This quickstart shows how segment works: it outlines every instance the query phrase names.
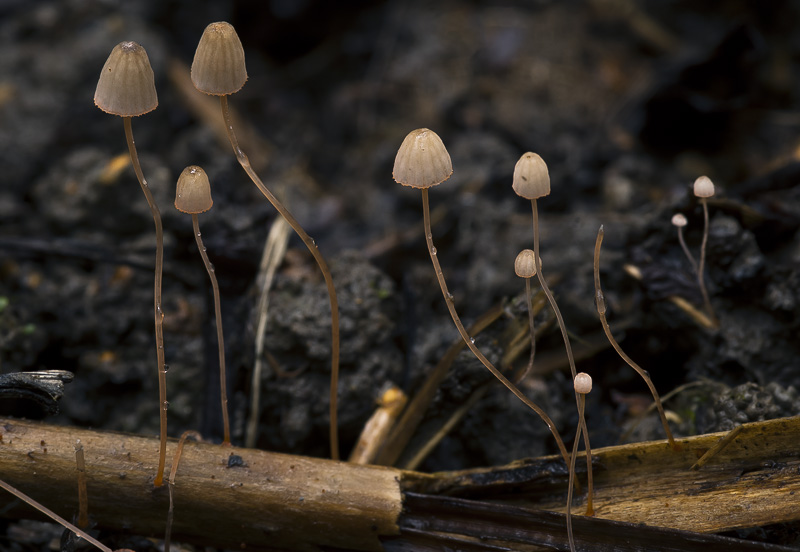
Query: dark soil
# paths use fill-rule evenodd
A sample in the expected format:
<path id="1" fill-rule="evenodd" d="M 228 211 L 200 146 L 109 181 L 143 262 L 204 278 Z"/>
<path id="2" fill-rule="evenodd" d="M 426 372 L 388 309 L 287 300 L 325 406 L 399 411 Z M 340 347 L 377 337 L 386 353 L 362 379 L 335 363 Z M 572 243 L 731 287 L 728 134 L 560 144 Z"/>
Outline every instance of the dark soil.
<path id="1" fill-rule="evenodd" d="M 216 334 L 210 284 L 193 240 L 190 218 L 172 208 L 176 177 L 187 164 L 203 165 L 211 178 L 215 207 L 200 217 L 203 237 L 220 281 L 234 442 L 242 445 L 249 411 L 258 297 L 255 281 L 265 240 L 276 214 L 166 75 L 173 59 L 189 66 L 204 26 L 219 19 L 233 22 L 244 44 L 250 81 L 230 101 L 267 147 L 242 142 L 245 152 L 261 151 L 260 177 L 285 200 L 332 265 L 342 316 L 341 445 L 347 455 L 386 383 L 393 382 L 412 394 L 457 337 L 424 245 L 420 195 L 390 178 L 395 152 L 407 132 L 419 127 L 435 129 L 449 149 L 456 173 L 430 194 L 438 218 L 432 234 L 457 308 L 467 325 L 496 304 L 507 304 L 508 318 L 528 319 L 519 297 L 525 285 L 513 272 L 514 257 L 532 244 L 530 205 L 510 190 L 514 163 L 525 150 L 538 152 L 549 164 L 553 193 L 539 202 L 543 263 L 576 347 L 601 331 L 594 305 L 592 255 L 597 229 L 605 225 L 601 272 L 610 321 L 627 353 L 649 371 L 662 394 L 688 382 L 701 382 L 668 402 L 679 435 L 730 429 L 736 423 L 797 414 L 800 373 L 800 158 L 798 154 L 800 43 L 798 2 L 688 1 L 436 2 L 231 2 L 11 1 L 0 6 L 0 373 L 55 369 L 75 372 L 52 422 L 155 435 L 158 429 L 153 303 L 153 221 L 130 166 L 108 177 L 110 161 L 127 153 L 121 120 L 91 105 L 98 74 L 113 45 L 131 39 L 145 46 L 155 72 L 160 108 L 132 122 L 143 169 L 162 211 L 165 230 L 164 300 L 170 437 L 195 428 L 210 440 L 221 440 Z M 318 456 L 327 456 L 330 312 L 323 280 L 302 242 L 293 235 L 270 296 L 258 448 Z M 504 463 L 518 458 L 558 452 L 547 428 L 500 385 L 493 385 L 419 469 L 436 470 Z M 587 400 L 587 421 L 594 446 L 614 445 L 651 400 L 643 381 L 608 347 L 577 365 L 594 377 L 595 389 Z M 685 213 L 688 246 L 698 256 L 703 224 L 702 209 L 691 193 L 691 182 L 703 173 L 718 185 L 711 203 L 706 282 L 721 328 L 705 331 L 667 298 L 678 295 L 701 309 L 702 298 L 669 218 Z M 537 345 L 537 354 L 558 368 L 526 379 L 523 390 L 552 416 L 563 436 L 574 434 L 576 414 L 561 334 L 553 324 Z M 491 377 L 472 355 L 462 352 L 431 407 L 429 423 L 446 418 Z M 28 400 L 2 400 L 0 413 L 44 420 L 44 410 Z M 505 319 L 476 340 L 490 359 L 499 361 Z M 0 523 L 8 549 L 21 550 L 27 525 Z M 647 417 L 631 439 L 663 438 L 658 419 Z M 624 265 L 636 266 L 642 279 L 634 279 Z M 512 367 L 525 365 L 527 352 Z"/>

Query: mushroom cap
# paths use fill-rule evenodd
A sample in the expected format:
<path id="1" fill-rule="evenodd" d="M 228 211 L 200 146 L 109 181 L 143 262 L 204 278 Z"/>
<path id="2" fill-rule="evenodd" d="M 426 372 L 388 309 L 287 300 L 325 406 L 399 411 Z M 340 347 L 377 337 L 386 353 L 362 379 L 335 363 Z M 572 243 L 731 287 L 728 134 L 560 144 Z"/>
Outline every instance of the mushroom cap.
<path id="1" fill-rule="evenodd" d="M 592 379 L 590 375 L 584 372 L 581 372 L 575 375 L 574 382 L 574 388 L 577 393 L 584 394 L 588 394 L 592 389 Z"/>
<path id="2" fill-rule="evenodd" d="M 220 96 L 232 94 L 240 90 L 247 80 L 247 74 L 242 44 L 233 26 L 226 22 L 216 22 L 208 25 L 204 31 L 196 50 L 191 69 L 191 79 L 194 85 L 198 90 L 207 94 Z"/>
<path id="3" fill-rule="evenodd" d="M 396 156 L 393 171 L 393 179 L 400 184 L 420 189 L 428 188 L 440 184 L 449 178 L 453 172 L 451 159 L 440 137 L 434 131 L 424 128 L 411 131 L 403 141 Z"/>
<path id="4" fill-rule="evenodd" d="M 521 156 L 515 166 L 513 177 L 513 190 L 520 196 L 527 199 L 535 199 L 546 196 L 550 194 L 550 179 L 547 166 L 543 159 L 537 154 L 532 152 L 527 152 Z"/>
<path id="5" fill-rule="evenodd" d="M 681 213 L 677 213 L 671 218 L 671 223 L 675 226 L 680 228 L 686 226 L 688 222 L 685 216 Z"/>
<path id="6" fill-rule="evenodd" d="M 128 41 L 121 43 L 114 47 L 103 67 L 98 82 L 94 98 L 95 106 L 108 113 L 124 117 L 129 117 L 142 115 L 155 109 L 158 105 L 158 101 L 154 81 L 154 74 L 145 49 L 136 42 Z"/>
<path id="7" fill-rule="evenodd" d="M 514 263 L 516 276 L 523 278 L 532 278 L 536 273 L 535 253 L 529 249 L 523 249 L 517 256 Z"/>
<path id="8" fill-rule="evenodd" d="M 199 166 L 192 165 L 185 168 L 180 175 L 177 182 L 176 191 L 175 207 L 180 211 L 189 214 L 199 214 L 207 211 L 212 207 L 213 203 L 211 196 L 209 179 L 205 171 Z"/>
<path id="9" fill-rule="evenodd" d="M 706 176 L 699 176 L 695 181 L 693 186 L 694 196 L 701 198 L 705 198 L 713 196 L 715 192 L 714 185 L 710 178 Z"/>

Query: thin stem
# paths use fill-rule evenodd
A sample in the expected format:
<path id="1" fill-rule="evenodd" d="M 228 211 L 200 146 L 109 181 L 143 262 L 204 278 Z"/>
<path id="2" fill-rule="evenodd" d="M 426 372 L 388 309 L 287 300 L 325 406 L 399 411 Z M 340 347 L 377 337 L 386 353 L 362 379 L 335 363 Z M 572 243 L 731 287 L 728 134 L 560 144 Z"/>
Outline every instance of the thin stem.
<path id="1" fill-rule="evenodd" d="M 536 268 L 536 273 L 542 288 L 555 314 L 561 330 L 571 371 L 573 382 L 577 373 L 574 357 L 570 343 L 565 323 L 553 295 L 550 290 L 543 275 L 539 247 L 538 215 L 537 202 L 535 198 L 531 200 L 532 207 L 534 246 L 534 252 Z M 588 495 L 587 493 L 587 515 L 593 515 L 593 480 L 591 450 L 587 428 L 583 427 L 583 433 L 584 443 L 586 450 Z M 581 404 L 578 395 L 576 391 L 576 404 Z"/>
<path id="2" fill-rule="evenodd" d="M 708 207 L 706 198 L 701 198 L 700 201 L 703 207 L 704 219 L 704 228 L 701 246 L 700 258 L 697 268 L 697 278 L 701 293 L 703 297 L 705 311 L 714 322 L 715 328 L 719 324 L 710 301 L 704 280 L 704 273 L 706 252 L 709 230 L 709 218 Z"/>
<path id="3" fill-rule="evenodd" d="M 688 259 L 690 263 L 695 274 L 699 274 L 698 265 L 688 248 L 683 233 L 683 228 L 679 226 L 677 228 L 679 242 L 684 253 Z"/>
<path id="4" fill-rule="evenodd" d="M 569 455 L 555 425 L 547 414 L 537 405 L 530 400 L 487 359 L 474 344 L 474 340 L 469 336 L 461 321 L 454 307 L 453 296 L 449 293 L 438 258 L 437 251 L 432 240 L 428 194 L 428 189 L 422 189 L 424 227 L 429 254 L 433 263 L 439 284 L 452 319 L 459 333 L 467 346 L 486 368 L 518 398 L 530 408 L 536 412 L 549 428 L 566 463 L 569 464 Z"/>
<path id="5" fill-rule="evenodd" d="M 214 267 L 207 255 L 206 248 L 203 244 L 199 227 L 199 222 L 197 214 L 192 214 L 193 228 L 197 245 L 211 281 L 213 290 L 218 343 L 220 374 L 220 394 L 223 422 L 224 434 L 223 445 L 230 445 L 230 430 L 228 412 L 228 403 L 226 385 L 225 353 L 219 288 Z"/>
<path id="6" fill-rule="evenodd" d="M 192 437 L 195 441 L 202 442 L 202 437 L 197 431 L 191 430 L 187 430 L 181 436 L 178 443 L 168 479 L 169 503 L 165 533 L 164 548 L 164 552 L 170 552 L 171 542 L 171 533 L 174 515 L 174 490 L 175 478 L 185 442 L 188 437 Z"/>
<path id="7" fill-rule="evenodd" d="M 532 372 L 536 350 L 535 327 L 531 293 L 530 278 L 525 278 L 526 292 L 526 302 L 529 320 L 530 338 L 531 345 L 528 363 L 524 372 L 516 379 L 515 383 L 518 384 L 524 380 Z"/>
<path id="8" fill-rule="evenodd" d="M 339 323 L 338 302 L 331 274 L 329 269 L 315 242 L 305 231 L 294 217 L 269 190 L 263 183 L 253 169 L 246 154 L 240 148 L 233 129 L 231 116 L 228 108 L 227 97 L 223 95 L 220 99 L 221 110 L 226 124 L 226 130 L 237 160 L 253 182 L 273 206 L 283 217 L 300 237 L 314 257 L 323 275 L 328 290 L 331 312 L 331 334 L 332 344 L 331 367 L 330 418 L 330 430 L 331 452 L 332 458 L 337 461 L 340 457 L 339 453 L 337 419 L 338 379 L 339 373 Z"/>
<path id="9" fill-rule="evenodd" d="M 167 431 L 167 418 L 166 377 L 163 332 L 163 320 L 164 316 L 161 304 L 163 261 L 163 231 L 160 213 L 153 196 L 143 175 L 133 137 L 130 117 L 123 117 L 126 138 L 133 167 L 149 206 L 154 220 L 156 233 L 156 250 L 154 296 L 154 311 L 159 391 L 160 431 L 160 442 L 158 468 L 154 483 L 156 487 L 163 485 L 163 475 L 165 466 Z"/>
<path id="10" fill-rule="evenodd" d="M 666 417 L 660 398 L 648 373 L 632 360 L 621 348 L 613 336 L 605 316 L 606 306 L 600 282 L 599 267 L 599 263 L 601 246 L 604 235 L 604 229 L 602 225 L 598 232 L 594 252 L 594 279 L 596 295 L 597 310 L 604 331 L 608 339 L 612 346 L 622 359 L 642 377 L 650 390 L 656 404 L 661 420 L 663 426 L 672 449 L 676 451 L 682 450 L 680 445 L 675 442 Z"/>
<path id="11" fill-rule="evenodd" d="M 104 552 L 113 552 L 112 549 L 104 545 L 87 533 L 69 522 L 32 498 L 13 487 L 0 479 L 0 487 L 14 495 L 61 525 Z"/>
<path id="12" fill-rule="evenodd" d="M 566 512 L 567 532 L 570 550 L 572 552 L 576 552 L 572 526 L 572 518 L 571 507 L 573 491 L 573 486 L 575 474 L 575 461 L 577 454 L 580 437 L 582 431 L 586 431 L 586 427 L 584 418 L 585 402 L 585 395 L 578 393 L 578 403 L 579 423 L 574 440 L 569 469 L 568 492 Z"/>

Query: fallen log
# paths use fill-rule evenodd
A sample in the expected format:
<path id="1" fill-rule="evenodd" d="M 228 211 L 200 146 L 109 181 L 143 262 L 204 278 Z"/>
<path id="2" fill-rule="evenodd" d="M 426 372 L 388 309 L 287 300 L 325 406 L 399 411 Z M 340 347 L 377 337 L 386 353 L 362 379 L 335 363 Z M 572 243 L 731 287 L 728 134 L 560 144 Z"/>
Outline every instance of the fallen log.
<path id="1" fill-rule="evenodd" d="M 465 550 L 530 549 L 533 545 L 567 549 L 563 514 L 568 474 L 562 460 L 554 456 L 516 462 L 508 466 L 429 474 L 187 441 L 176 475 L 173 540 L 227 548 L 298 550 L 344 549 L 349 550 L 400 550 L 460 548 Z M 680 550 L 682 541 L 707 550 L 787 550 L 781 547 L 700 534 L 800 520 L 797 504 L 800 488 L 800 417 L 744 425 L 737 435 L 699 469 L 689 469 L 726 434 L 722 433 L 679 439 L 683 451 L 675 453 L 662 440 L 595 450 L 596 518 L 575 516 L 576 539 L 586 544 L 587 535 L 605 534 L 606 544 L 592 542 L 595 550 Z M 153 488 L 158 441 L 153 438 L 54 426 L 12 419 L 0 419 L 0 477 L 69 519 L 77 509 L 77 478 L 74 450 L 78 438 L 84 448 L 90 517 L 99 527 L 163 538 L 169 499 L 166 488 Z M 10 495 L 0 497 L 0 511 L 4 517 L 38 517 L 26 506 Z M 644 524 L 680 530 L 671 532 L 633 524 Z M 541 532 L 522 530 L 542 522 Z M 172 459 L 177 443 L 172 441 L 168 453 Z M 480 535 L 470 533 L 481 519 Z"/>

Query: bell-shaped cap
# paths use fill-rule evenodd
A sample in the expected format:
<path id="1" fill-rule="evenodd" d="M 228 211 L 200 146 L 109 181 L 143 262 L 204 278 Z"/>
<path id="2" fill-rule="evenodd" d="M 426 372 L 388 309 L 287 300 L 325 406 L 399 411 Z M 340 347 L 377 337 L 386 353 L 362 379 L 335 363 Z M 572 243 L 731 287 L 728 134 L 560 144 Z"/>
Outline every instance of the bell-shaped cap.
<path id="1" fill-rule="evenodd" d="M 592 379 L 590 375 L 584 372 L 581 372 L 575 375 L 574 382 L 574 388 L 577 393 L 584 394 L 588 394 L 592 389 Z"/>
<path id="2" fill-rule="evenodd" d="M 534 252 L 529 249 L 523 249 L 517 256 L 515 260 L 515 272 L 518 277 L 525 278 L 532 278 L 536 273 L 536 266 Z"/>
<path id="3" fill-rule="evenodd" d="M 206 173 L 201 167 L 192 165 L 185 168 L 182 172 L 178 179 L 176 191 L 175 207 L 180 211 L 189 214 L 199 214 L 207 211 L 212 207 L 213 203 L 211 196 L 209 179 Z"/>
<path id="4" fill-rule="evenodd" d="M 516 164 L 514 169 L 512 189 L 520 196 L 527 199 L 536 199 L 546 196 L 550 194 L 550 179 L 548 169 L 546 164 L 538 154 L 531 152 L 524 153 Z"/>
<path id="5" fill-rule="evenodd" d="M 706 176 L 699 176 L 695 181 L 693 186 L 694 196 L 701 198 L 707 198 L 713 196 L 715 192 L 714 185 L 710 178 Z"/>
<path id="6" fill-rule="evenodd" d="M 684 215 L 680 213 L 675 213 L 671 219 L 671 223 L 675 226 L 679 228 L 685 227 L 688 223 L 687 219 Z"/>
<path id="7" fill-rule="evenodd" d="M 232 94 L 240 90 L 247 80 L 247 75 L 243 48 L 240 40 L 233 26 L 226 22 L 216 22 L 208 25 L 203 34 L 197 47 L 191 69 L 191 78 L 194 85 L 198 90 L 207 94 L 220 96 Z"/>
<path id="8" fill-rule="evenodd" d="M 138 116 L 154 110 L 158 106 L 158 101 L 154 81 L 154 75 L 145 49 L 136 42 L 126 41 L 115 46 L 102 69 L 98 82 L 94 98 L 95 105 L 105 112 L 124 117 Z"/>
<path id="9" fill-rule="evenodd" d="M 449 178 L 453 172 L 451 159 L 440 137 L 434 132 L 425 128 L 411 131 L 403 141 L 396 156 L 393 171 L 393 177 L 395 181 L 403 185 L 421 189 L 428 188 L 440 184 Z"/>

